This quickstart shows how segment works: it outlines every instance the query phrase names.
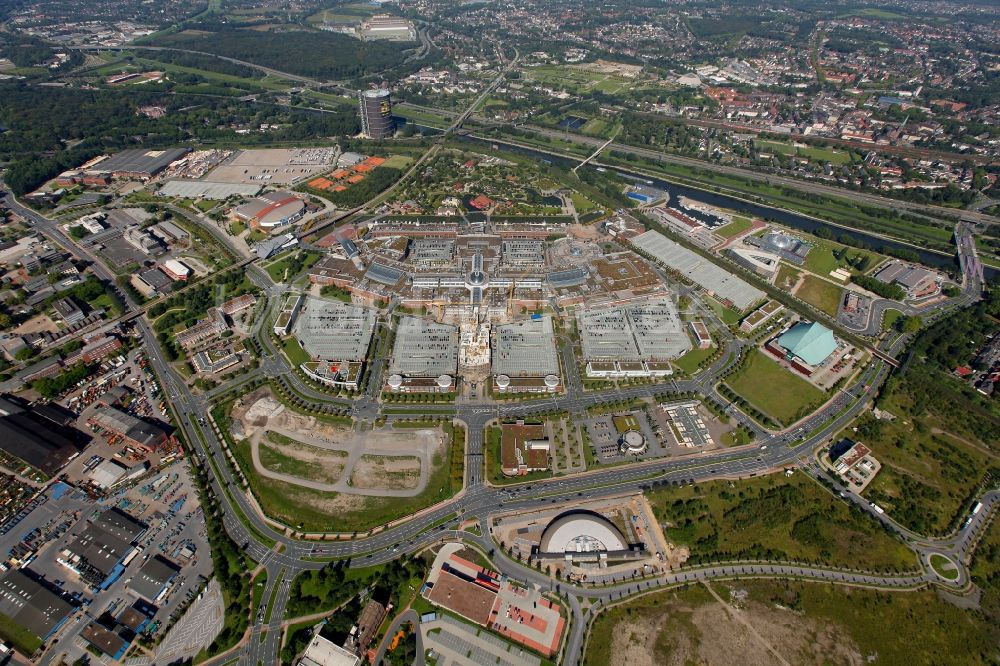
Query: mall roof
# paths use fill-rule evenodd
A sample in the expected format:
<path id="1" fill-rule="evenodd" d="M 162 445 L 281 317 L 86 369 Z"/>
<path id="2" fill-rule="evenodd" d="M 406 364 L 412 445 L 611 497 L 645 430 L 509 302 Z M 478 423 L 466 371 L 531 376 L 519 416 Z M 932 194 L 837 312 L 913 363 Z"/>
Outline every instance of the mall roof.
<path id="1" fill-rule="evenodd" d="M 376 322 L 376 316 L 373 310 L 335 301 L 312 298 L 308 298 L 295 324 L 294 333 L 306 352 L 315 359 L 331 361 L 357 361 L 365 358 Z"/>
<path id="2" fill-rule="evenodd" d="M 816 322 L 811 323 L 799 322 L 778 338 L 778 344 L 794 356 L 812 366 L 817 366 L 823 363 L 836 349 L 836 342 L 831 330 Z"/>
<path id="3" fill-rule="evenodd" d="M 456 327 L 415 317 L 404 316 L 400 318 L 397 328 L 392 358 L 389 367 L 389 374 L 397 374 L 413 377 L 435 377 L 446 374 L 454 375 L 457 369 L 458 357 L 458 331 Z"/>
<path id="4" fill-rule="evenodd" d="M 559 371 L 558 357 L 554 341 L 551 317 L 545 316 L 538 319 L 530 319 L 495 327 L 495 338 L 493 352 L 492 370 L 495 375 L 522 376 L 539 377 L 549 375 L 558 375 Z"/>

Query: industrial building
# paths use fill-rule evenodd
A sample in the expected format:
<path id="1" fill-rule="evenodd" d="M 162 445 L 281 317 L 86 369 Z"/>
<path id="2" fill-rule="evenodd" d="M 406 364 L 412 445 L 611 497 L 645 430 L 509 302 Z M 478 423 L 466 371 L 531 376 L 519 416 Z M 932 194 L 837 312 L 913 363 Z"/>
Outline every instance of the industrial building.
<path id="1" fill-rule="evenodd" d="M 374 15 L 361 24 L 359 32 L 363 39 L 370 40 L 416 41 L 416 29 L 412 22 L 404 18 L 388 15 Z"/>
<path id="2" fill-rule="evenodd" d="M 166 276 L 175 281 L 187 281 L 192 272 L 190 268 L 181 262 L 173 259 L 169 259 L 162 264 L 161 269 Z"/>
<path id="3" fill-rule="evenodd" d="M 392 107 L 389 89 L 375 89 L 371 90 L 359 91 L 358 96 L 359 109 L 362 131 L 365 136 L 375 139 L 391 138 L 395 132 L 395 121 L 392 116 Z"/>
<path id="4" fill-rule="evenodd" d="M 78 455 L 87 438 L 84 434 L 72 427 L 71 420 L 65 417 L 57 410 L 31 406 L 17 398 L 3 395 L 0 399 L 0 450 L 51 477 L 55 476 L 71 459 Z"/>
<path id="5" fill-rule="evenodd" d="M 97 175 L 109 175 L 116 178 L 150 179 L 165 169 L 172 163 L 180 159 L 190 152 L 190 148 L 176 148 L 163 150 L 134 149 L 124 150 L 94 164 L 85 170 L 86 174 Z"/>
<path id="6" fill-rule="evenodd" d="M 167 438 L 167 433 L 159 426 L 149 423 L 116 408 L 102 405 L 97 407 L 88 420 L 88 424 L 95 426 L 120 437 L 133 445 L 147 449 L 153 449 L 163 444 Z"/>
<path id="7" fill-rule="evenodd" d="M 492 362 L 493 389 L 500 392 L 555 392 L 560 388 L 559 363 L 550 316 L 542 316 L 494 327 Z"/>
<path id="8" fill-rule="evenodd" d="M 577 322 L 581 340 L 583 358 L 587 363 L 587 375 L 592 376 L 660 376 L 672 373 L 668 364 L 661 363 L 677 357 L 691 349 L 691 342 L 684 330 L 675 304 L 668 298 L 658 298 L 603 310 L 577 310 Z"/>
<path id="9" fill-rule="evenodd" d="M 155 555 L 143 564 L 129 584 L 129 589 L 141 597 L 152 603 L 157 604 L 169 589 L 170 585 L 181 569 L 177 565 L 160 555 Z"/>
<path id="10" fill-rule="evenodd" d="M 743 312 L 765 297 L 765 293 L 693 251 L 689 250 L 656 231 L 650 230 L 630 240 L 634 248 L 669 268 L 681 274 L 738 311 Z"/>
<path id="11" fill-rule="evenodd" d="M 146 530 L 146 526 L 118 509 L 111 509 L 104 512 L 86 526 L 68 546 L 59 555 L 57 562 L 73 571 L 91 586 L 100 589 L 106 589 L 122 575 L 131 555 L 135 552 L 133 545 Z"/>
<path id="12" fill-rule="evenodd" d="M 307 298 L 293 327 L 294 335 L 307 354 L 314 360 L 335 361 L 363 361 L 367 355 L 376 322 L 376 314 L 374 310 L 360 307 L 338 301 L 332 301 L 315 298 Z"/>
<path id="13" fill-rule="evenodd" d="M 294 223 L 304 215 L 306 206 L 303 200 L 288 192 L 276 191 L 264 194 L 236 208 L 234 212 L 237 218 L 257 230 L 269 230 L 282 226 Z"/>
<path id="14" fill-rule="evenodd" d="M 411 392 L 454 392 L 459 352 L 459 335 L 457 327 L 439 323 L 415 317 L 403 316 L 397 326 L 393 353 L 389 366 L 386 386 L 390 391 Z"/>
<path id="15" fill-rule="evenodd" d="M 932 272 L 922 268 L 898 262 L 892 262 L 873 276 L 878 280 L 887 284 L 894 284 L 900 286 L 906 293 L 908 299 L 922 298 L 936 293 L 940 287 L 938 277 Z"/>
<path id="16" fill-rule="evenodd" d="M 26 630 L 46 642 L 70 616 L 78 605 L 76 601 L 55 591 L 29 569 L 13 569 L 5 572 L 0 579 L 0 614 L 16 625 Z"/>

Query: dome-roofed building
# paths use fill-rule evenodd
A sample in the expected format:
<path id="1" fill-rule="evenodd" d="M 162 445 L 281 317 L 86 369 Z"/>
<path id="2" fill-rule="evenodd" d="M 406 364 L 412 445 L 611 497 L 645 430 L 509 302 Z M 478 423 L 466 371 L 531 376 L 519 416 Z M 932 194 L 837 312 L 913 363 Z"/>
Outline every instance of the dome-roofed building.
<path id="1" fill-rule="evenodd" d="M 821 365 L 836 350 L 837 344 L 832 331 L 824 326 L 816 322 L 809 323 L 799 322 L 778 338 L 777 344 L 785 350 L 789 356 L 796 358 L 808 365 L 814 367 Z"/>
<path id="2" fill-rule="evenodd" d="M 640 556 L 644 553 L 644 547 L 640 544 L 630 544 L 621 530 L 605 516 L 589 510 L 575 509 L 560 514 L 549 523 L 542 534 L 536 554 L 541 559 L 564 559 L 569 562 L 597 562 L 604 567 L 609 559 L 625 559 Z"/>

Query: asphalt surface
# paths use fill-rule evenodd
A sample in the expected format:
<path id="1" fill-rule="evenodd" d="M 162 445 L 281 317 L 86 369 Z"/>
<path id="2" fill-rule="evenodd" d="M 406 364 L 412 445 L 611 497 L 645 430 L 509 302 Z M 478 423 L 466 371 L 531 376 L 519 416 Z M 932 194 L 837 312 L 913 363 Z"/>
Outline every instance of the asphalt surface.
<path id="1" fill-rule="evenodd" d="M 741 563 L 689 568 L 657 578 L 602 587 L 563 584 L 505 557 L 489 537 L 489 516 L 497 511 L 530 510 L 549 505 L 639 491 L 655 485 L 677 485 L 718 478 L 745 478 L 795 466 L 817 475 L 812 453 L 860 414 L 890 371 L 888 365 L 877 357 L 861 372 L 857 381 L 789 432 L 770 433 L 730 406 L 729 413 L 759 434 L 754 445 L 599 469 L 582 474 L 499 488 L 486 485 L 482 477 L 483 429 L 492 419 L 526 416 L 554 410 L 582 414 L 590 407 L 636 398 L 666 398 L 693 391 L 726 405 L 713 386 L 739 358 L 747 343 L 729 336 L 720 359 L 693 378 L 598 393 L 584 392 L 571 371 L 566 394 L 547 399 L 507 403 L 480 402 L 425 407 L 425 412 L 451 415 L 467 427 L 467 476 L 465 488 L 453 498 L 416 515 L 350 539 L 351 534 L 335 541 L 302 541 L 289 529 L 280 529 L 265 518 L 233 472 L 222 438 L 209 419 L 211 399 L 242 385 L 246 378 L 234 380 L 207 395 L 195 396 L 167 362 L 145 317 L 136 320 L 152 364 L 176 417 L 177 425 L 200 463 L 211 470 L 211 488 L 224 506 L 223 522 L 230 537 L 269 572 L 264 606 L 276 588 L 269 624 L 254 618 L 252 633 L 238 651 L 240 664 L 276 663 L 291 580 L 301 571 L 323 567 L 323 559 L 351 558 L 351 566 L 373 566 L 417 551 L 445 537 L 475 542 L 492 556 L 495 567 L 510 577 L 559 593 L 570 610 L 569 632 L 564 648 L 564 663 L 575 665 L 581 655 L 587 622 L 598 607 L 646 589 L 702 580 L 748 576 L 780 576 L 900 589 L 935 583 L 962 589 L 968 582 L 965 564 L 1000 495 L 996 491 L 984 493 L 982 510 L 950 538 L 935 540 L 908 532 L 848 492 L 844 497 L 896 531 L 925 564 L 932 553 L 941 553 L 957 562 L 961 577 L 954 583 L 945 582 L 926 566 L 916 573 L 891 576 L 787 564 Z M 392 417 L 377 401 L 381 370 L 371 373 L 372 384 L 355 400 L 332 397 L 302 381 L 274 346 L 264 317 L 254 330 L 261 349 L 261 365 L 250 377 L 269 377 L 284 384 L 301 404 L 364 418 Z M 64 234 L 52 221 L 8 199 L 8 206 L 28 218 L 42 233 L 92 262 L 95 275 L 114 282 L 109 271 Z M 261 288 L 270 309 L 280 302 L 284 290 L 255 265 L 247 265 L 248 277 Z M 977 298 L 983 285 L 971 261 L 962 261 L 968 268 L 962 304 Z M 454 531 L 459 520 L 477 519 L 483 536 Z M 902 351 L 906 338 L 901 336 L 882 346 L 891 357 Z M 212 664 L 232 661 L 232 653 L 208 662 Z M 583 598 L 596 605 L 585 613 L 580 603 Z M 137 306 L 122 292 L 122 299 L 131 311 Z"/>

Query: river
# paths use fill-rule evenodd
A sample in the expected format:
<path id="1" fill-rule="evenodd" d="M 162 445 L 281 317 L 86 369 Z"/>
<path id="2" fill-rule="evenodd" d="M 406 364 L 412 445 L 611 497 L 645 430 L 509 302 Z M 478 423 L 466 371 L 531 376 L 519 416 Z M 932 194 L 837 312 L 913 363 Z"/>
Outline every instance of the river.
<path id="1" fill-rule="evenodd" d="M 829 228 L 838 237 L 846 235 L 877 251 L 884 252 L 888 248 L 916 253 L 923 265 L 953 271 L 958 270 L 957 256 L 887 239 L 855 229 L 823 222 L 788 210 L 770 207 L 721 194 L 670 182 L 631 171 L 621 167 L 610 169 L 627 178 L 667 191 L 669 195 L 668 205 L 679 206 L 678 196 L 686 196 L 714 206 L 733 210 L 755 217 L 768 219 L 784 226 L 801 230 L 813 234 L 821 227 Z M 481 139 L 467 135 L 456 138 L 483 146 L 502 145 L 503 150 L 527 156 L 540 161 L 567 167 L 574 167 L 580 160 L 553 155 L 534 149 L 509 144 L 502 141 Z M 985 266 L 986 279 L 991 281 L 997 278 L 998 271 Z M 585 168 L 597 168 L 589 165 Z"/>

